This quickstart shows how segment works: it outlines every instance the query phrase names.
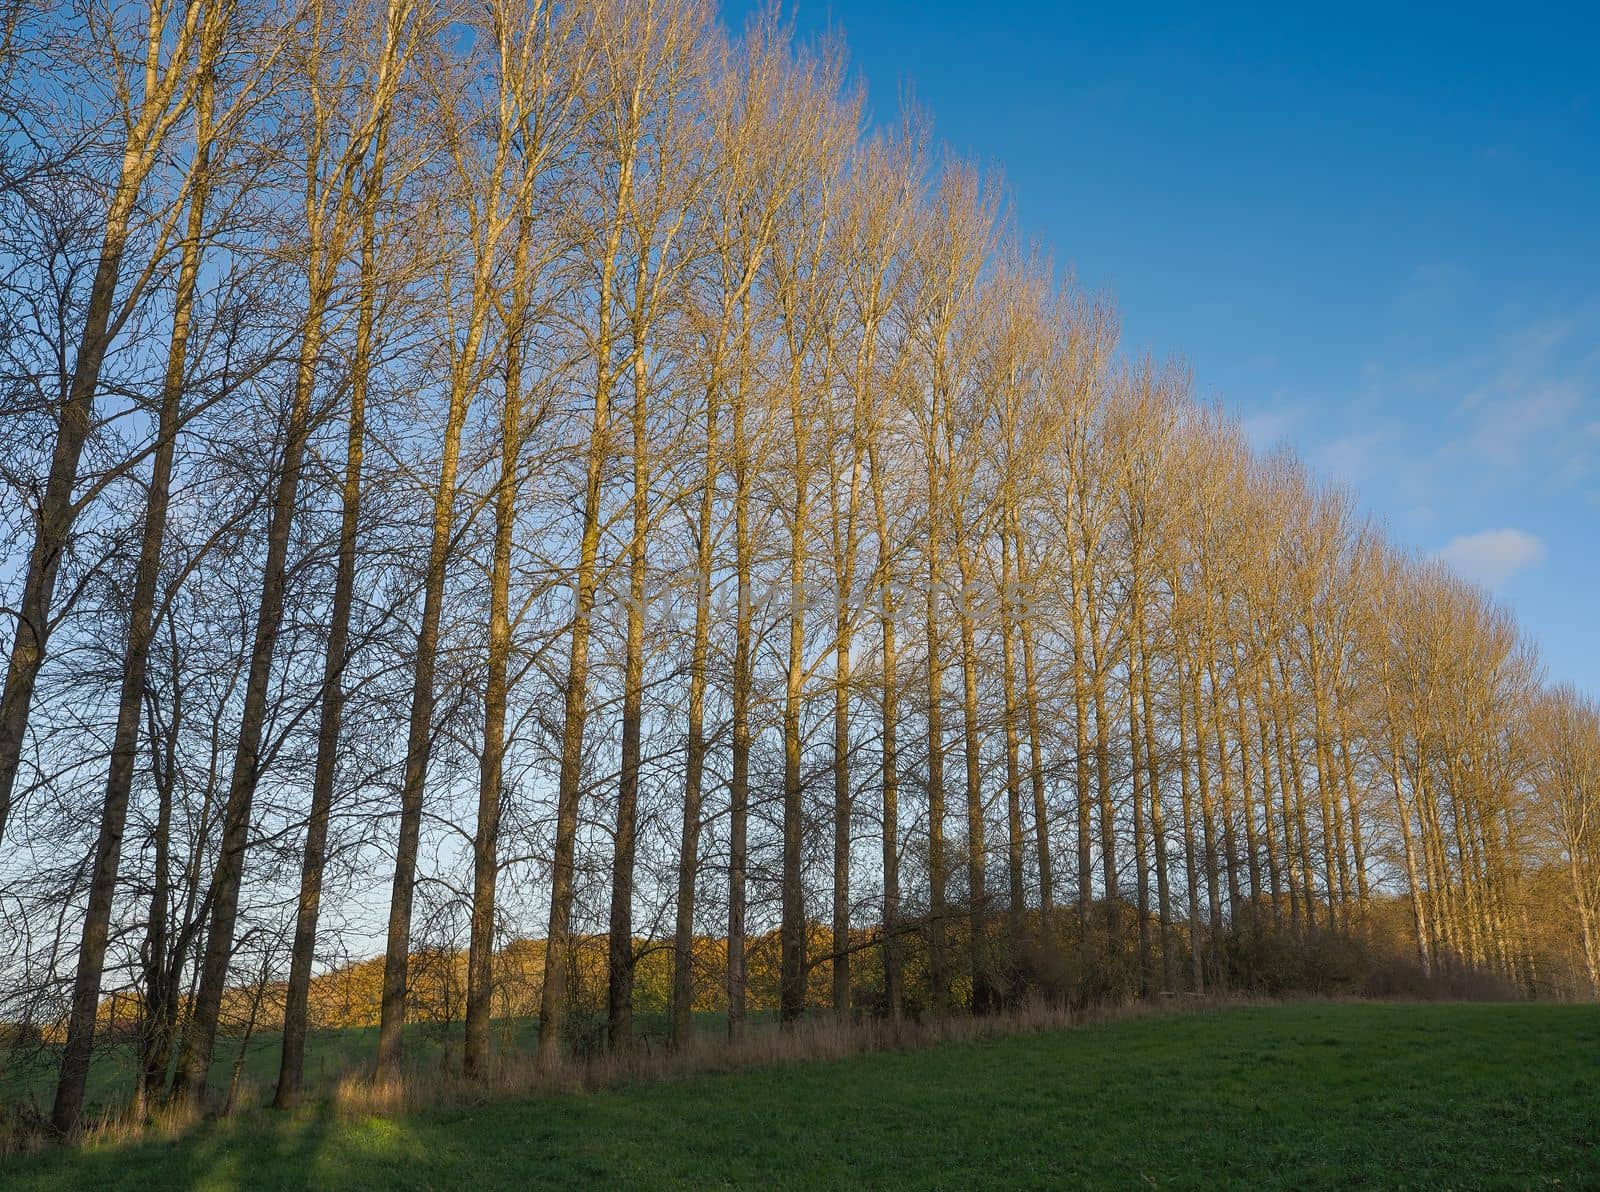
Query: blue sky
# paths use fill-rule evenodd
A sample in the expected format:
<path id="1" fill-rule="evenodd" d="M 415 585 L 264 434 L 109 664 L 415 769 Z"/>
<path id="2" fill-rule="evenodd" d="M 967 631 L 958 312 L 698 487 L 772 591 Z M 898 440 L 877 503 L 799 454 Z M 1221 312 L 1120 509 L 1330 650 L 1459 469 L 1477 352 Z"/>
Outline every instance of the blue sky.
<path id="1" fill-rule="evenodd" d="M 1026 235 L 1048 243 L 1084 285 L 1116 296 L 1127 347 L 1186 357 L 1200 393 L 1234 408 L 1263 447 L 1286 440 L 1322 475 L 1347 482 L 1400 543 L 1445 556 L 1507 601 L 1540 644 L 1551 676 L 1600 693 L 1600 146 L 1600 6 L 1480 8 L 1393 4 L 1301 13 L 1290 8 L 883 0 L 790 0 L 801 33 L 841 28 L 877 118 L 893 119 L 904 86 L 932 113 L 938 135 L 966 157 L 1002 173 Z M 740 24 L 749 4 L 727 0 L 727 18 Z"/>

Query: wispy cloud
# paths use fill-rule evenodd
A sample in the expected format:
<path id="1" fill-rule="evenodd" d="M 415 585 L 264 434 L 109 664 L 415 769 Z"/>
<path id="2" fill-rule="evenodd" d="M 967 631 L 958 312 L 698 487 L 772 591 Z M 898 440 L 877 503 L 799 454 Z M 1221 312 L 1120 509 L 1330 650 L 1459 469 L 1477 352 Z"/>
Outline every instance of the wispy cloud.
<path id="1" fill-rule="evenodd" d="M 1531 463 L 1548 463 L 1552 456 L 1562 457 L 1565 463 L 1582 444 L 1571 439 L 1576 416 L 1583 409 L 1584 395 L 1577 383 L 1532 383 L 1513 376 L 1503 376 L 1496 396 L 1475 395 L 1471 404 L 1476 420 L 1469 434 L 1453 446 L 1469 459 L 1474 458 L 1501 474 L 1513 473 Z"/>
<path id="2" fill-rule="evenodd" d="M 1241 419 L 1241 427 L 1252 446 L 1259 451 L 1269 451 L 1288 441 L 1304 412 L 1303 406 L 1297 403 L 1276 402 L 1272 405 L 1248 413 Z"/>
<path id="3" fill-rule="evenodd" d="M 1325 475 L 1353 484 L 1380 509 L 1427 506 L 1456 521 L 1525 516 L 1495 511 L 1547 505 L 1558 523 L 1580 505 L 1600 477 L 1600 435 L 1595 432 L 1600 395 L 1600 292 L 1557 314 L 1534 318 L 1522 309 L 1500 310 L 1484 325 L 1464 323 L 1444 334 L 1452 350 L 1443 352 L 1433 344 L 1404 342 L 1366 364 L 1363 393 L 1349 395 L 1340 420 L 1322 419 L 1303 441 L 1306 459 Z M 1413 285 L 1429 292 L 1445 290 L 1457 280 L 1449 267 L 1419 270 Z"/>
<path id="4" fill-rule="evenodd" d="M 1581 483 L 1594 466 L 1597 440 L 1587 432 L 1600 396 L 1600 353 L 1593 348 L 1600 330 L 1600 295 L 1563 314 L 1523 324 L 1500 336 L 1491 350 L 1470 366 L 1479 376 L 1464 386 L 1451 418 L 1461 429 L 1441 446 L 1441 454 L 1481 483 L 1486 478 L 1509 484 L 1532 483 L 1547 491 L 1569 489 Z"/>
<path id="5" fill-rule="evenodd" d="M 1437 556 L 1462 576 L 1492 589 L 1501 586 L 1517 574 L 1543 562 L 1548 553 L 1545 543 L 1537 536 L 1518 529 L 1505 528 L 1488 530 L 1454 538 L 1437 552 Z"/>
<path id="6" fill-rule="evenodd" d="M 1382 464 L 1384 456 L 1394 448 L 1394 433 L 1388 425 L 1353 432 L 1324 442 L 1311 453 L 1310 462 L 1332 479 L 1358 487 L 1365 481 L 1372 470 Z"/>

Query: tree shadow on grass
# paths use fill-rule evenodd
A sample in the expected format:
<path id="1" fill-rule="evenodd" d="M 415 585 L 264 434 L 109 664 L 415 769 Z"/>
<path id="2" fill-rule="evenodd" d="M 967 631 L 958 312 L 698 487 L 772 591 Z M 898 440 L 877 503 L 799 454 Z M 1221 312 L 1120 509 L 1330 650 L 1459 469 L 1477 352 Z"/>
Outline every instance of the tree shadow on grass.
<path id="1" fill-rule="evenodd" d="M 210 1118 L 169 1138 L 150 1137 L 72 1147 L 61 1146 L 25 1158 L 25 1169 L 8 1171 L 6 1163 L 0 1161 L 0 1187 L 21 1189 L 148 1188 L 221 1189 L 246 1188 L 281 1189 L 323 1186 L 329 1182 L 317 1175 L 340 1126 L 335 1105 L 323 1099 L 290 1112 L 250 1110 L 228 1118 Z"/>

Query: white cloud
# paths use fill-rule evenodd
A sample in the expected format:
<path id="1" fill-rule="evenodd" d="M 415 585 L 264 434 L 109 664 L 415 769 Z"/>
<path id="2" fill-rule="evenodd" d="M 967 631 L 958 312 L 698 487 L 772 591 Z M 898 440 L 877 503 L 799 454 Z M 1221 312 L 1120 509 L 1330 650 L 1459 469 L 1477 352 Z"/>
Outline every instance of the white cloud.
<path id="1" fill-rule="evenodd" d="M 1548 552 L 1542 539 L 1524 531 L 1506 528 L 1489 530 L 1454 538 L 1437 553 L 1439 558 L 1464 577 L 1490 588 L 1497 588 L 1518 573 L 1543 562 Z"/>

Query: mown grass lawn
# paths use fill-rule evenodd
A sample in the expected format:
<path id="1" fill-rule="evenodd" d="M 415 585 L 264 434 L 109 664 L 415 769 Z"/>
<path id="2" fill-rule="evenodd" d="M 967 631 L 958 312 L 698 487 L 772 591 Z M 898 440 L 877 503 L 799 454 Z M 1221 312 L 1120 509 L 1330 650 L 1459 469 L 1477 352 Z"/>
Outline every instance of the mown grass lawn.
<path id="1" fill-rule="evenodd" d="M 839 1188 L 854 1186 L 956 1188 L 1015 1186 L 1471 1187 L 1600 1186 L 1600 1007 L 1539 1005 L 1307 1004 L 1154 1017 L 977 1043 L 749 1071 L 589 1094 L 553 1095 L 392 1120 L 343 1120 L 315 1106 L 288 1117 L 262 1112 L 208 1124 L 176 1143 L 147 1142 L 102 1149 L 46 1152 L 0 1164 L 0 1186 L 23 1188 L 476 1188 L 564 1186 Z"/>

